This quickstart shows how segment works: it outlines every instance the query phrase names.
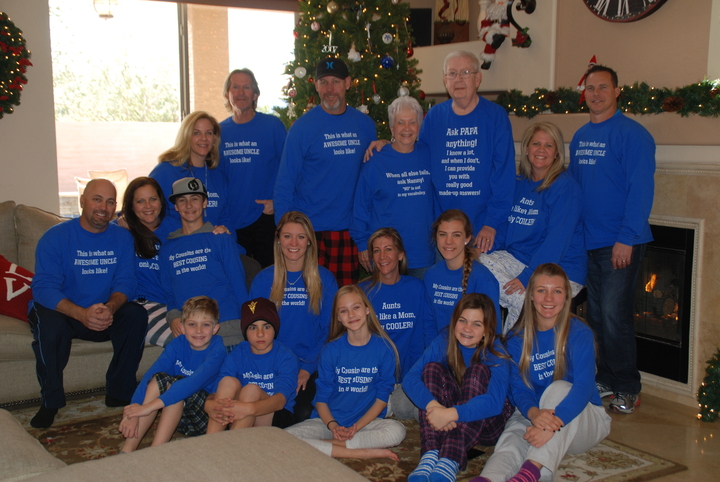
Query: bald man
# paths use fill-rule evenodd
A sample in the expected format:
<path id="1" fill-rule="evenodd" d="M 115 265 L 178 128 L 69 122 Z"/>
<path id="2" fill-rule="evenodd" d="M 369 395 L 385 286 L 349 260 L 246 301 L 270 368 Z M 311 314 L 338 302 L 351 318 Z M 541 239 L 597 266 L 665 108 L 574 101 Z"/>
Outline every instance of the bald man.
<path id="1" fill-rule="evenodd" d="M 127 300 L 135 291 L 133 239 L 128 230 L 110 223 L 114 216 L 116 205 L 116 188 L 109 180 L 97 179 L 88 183 L 80 199 L 81 217 L 51 227 L 39 241 L 36 252 L 36 273 L 32 283 L 33 299 L 30 305 L 29 318 L 34 338 L 32 346 L 36 356 L 36 369 L 41 388 L 42 406 L 31 422 L 32 427 L 45 428 L 51 426 L 59 408 L 65 407 L 65 400 L 62 373 L 68 361 L 73 338 L 99 342 L 112 340 L 114 354 L 106 375 L 106 406 L 122 406 L 128 404 L 136 385 L 136 372 L 142 356 L 148 317 L 144 308 Z"/>

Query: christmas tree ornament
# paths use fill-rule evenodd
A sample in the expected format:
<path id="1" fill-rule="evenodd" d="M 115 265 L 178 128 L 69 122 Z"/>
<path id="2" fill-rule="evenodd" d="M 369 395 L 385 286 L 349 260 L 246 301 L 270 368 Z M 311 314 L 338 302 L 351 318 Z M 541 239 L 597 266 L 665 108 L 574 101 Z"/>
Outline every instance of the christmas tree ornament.
<path id="1" fill-rule="evenodd" d="M 403 85 L 398 89 L 397 94 L 398 97 L 408 96 L 409 94 L 409 89 L 405 86 Z"/>
<path id="2" fill-rule="evenodd" d="M 400 0 L 391 0 L 392 2 L 392 4 L 398 4 Z"/>
<path id="3" fill-rule="evenodd" d="M 382 39 L 385 44 L 390 44 L 393 40 L 393 36 L 391 33 L 387 32 L 382 35 Z"/>
<path id="4" fill-rule="evenodd" d="M 383 17 L 378 13 L 374 13 L 371 18 L 372 21 L 374 22 L 379 20 Z"/>
<path id="5" fill-rule="evenodd" d="M 295 39 L 298 39 L 299 37 L 299 33 L 296 29 L 294 32 L 293 30 L 293 35 Z"/>
<path id="6" fill-rule="evenodd" d="M 313 83 L 314 81 L 312 76 L 310 76 L 309 78 L 308 76 L 308 81 L 309 83 Z"/>
<path id="7" fill-rule="evenodd" d="M 375 81 L 373 81 L 372 84 L 373 91 L 374 93 L 372 97 L 372 101 L 376 104 L 379 104 L 381 101 L 381 97 L 377 92 Z"/>
<path id="8" fill-rule="evenodd" d="M 296 117 L 295 109 L 295 105 L 294 102 L 291 101 L 288 106 L 288 117 L 291 118 L 291 119 Z"/>
<path id="9" fill-rule="evenodd" d="M 356 79 L 353 79 L 352 84 L 354 87 L 358 87 L 360 83 L 359 79 L 358 78 L 354 78 Z"/>
<path id="10" fill-rule="evenodd" d="M 372 46 L 371 33 L 370 31 L 371 27 L 371 23 L 367 23 L 365 27 L 365 29 L 367 32 L 367 36 L 368 52 L 372 53 Z"/>
<path id="11" fill-rule="evenodd" d="M 292 98 L 294 98 L 297 94 L 297 90 L 293 88 L 292 88 L 288 90 L 288 96 Z"/>
<path id="12" fill-rule="evenodd" d="M 317 31 L 320 29 L 320 25 L 319 22 L 315 21 L 314 20 L 311 24 L 311 30 L 313 31 Z"/>
<path id="13" fill-rule="evenodd" d="M 334 1 L 330 1 L 327 5 L 327 9 L 328 13 L 332 14 L 336 13 L 339 9 L 339 7 L 338 3 Z"/>
<path id="14" fill-rule="evenodd" d="M 311 96 L 306 106 L 305 111 L 306 112 L 307 112 L 313 108 L 315 107 L 314 100 L 314 96 Z"/>
<path id="15" fill-rule="evenodd" d="M 338 46 L 332 45 L 332 41 L 333 35 L 332 31 L 329 31 L 328 33 L 329 37 L 328 44 L 329 45 L 323 46 L 322 51 L 324 53 L 332 53 L 334 54 L 337 50 Z"/>
<path id="16" fill-rule="evenodd" d="M 414 49 L 413 49 L 411 40 L 409 38 L 407 49 L 406 48 L 407 57 L 410 58 L 414 55 Z"/>
<path id="17" fill-rule="evenodd" d="M 367 105 L 363 104 L 362 103 L 359 107 L 358 105 L 358 111 L 359 111 L 365 114 L 369 114 L 369 110 Z"/>
<path id="18" fill-rule="evenodd" d="M 356 50 L 354 42 L 353 42 L 350 49 L 348 53 L 348 59 L 353 62 L 359 62 L 361 59 L 361 54 Z"/>
<path id="19" fill-rule="evenodd" d="M 305 67 L 299 66 L 294 71 L 294 75 L 298 78 L 304 78 L 307 73 L 307 71 Z"/>
<path id="20" fill-rule="evenodd" d="M 387 55 L 381 59 L 381 64 L 384 69 L 388 69 L 392 68 L 395 64 L 394 60 L 391 56 Z"/>
<path id="21" fill-rule="evenodd" d="M 419 91 L 419 96 L 420 100 L 424 100 L 426 96 L 425 92 L 422 90 Z"/>

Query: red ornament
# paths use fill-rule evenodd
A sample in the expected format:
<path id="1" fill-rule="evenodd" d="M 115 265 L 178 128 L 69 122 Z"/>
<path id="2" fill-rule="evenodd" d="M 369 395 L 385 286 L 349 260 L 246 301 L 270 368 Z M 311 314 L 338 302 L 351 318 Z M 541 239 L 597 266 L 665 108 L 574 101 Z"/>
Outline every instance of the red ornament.
<path id="1" fill-rule="evenodd" d="M 425 92 L 422 90 L 419 91 L 419 96 L 420 100 L 424 100 L 426 96 Z"/>
<path id="2" fill-rule="evenodd" d="M 299 38 L 299 34 L 298 31 L 293 31 L 293 34 L 294 38 L 297 38 L 295 39 Z"/>
<path id="3" fill-rule="evenodd" d="M 309 83 L 313 83 L 313 77 L 308 77 L 308 81 Z"/>
<path id="4" fill-rule="evenodd" d="M 412 57 L 414 53 L 414 48 L 413 50 L 412 44 L 410 40 L 408 40 L 408 46 L 406 52 L 407 50 L 407 57 L 410 58 Z"/>

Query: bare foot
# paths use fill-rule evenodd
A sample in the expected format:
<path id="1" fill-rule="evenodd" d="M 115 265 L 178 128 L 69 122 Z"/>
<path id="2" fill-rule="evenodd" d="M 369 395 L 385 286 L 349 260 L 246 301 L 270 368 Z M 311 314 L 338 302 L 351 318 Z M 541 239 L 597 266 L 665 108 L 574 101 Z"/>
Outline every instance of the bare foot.
<path id="1" fill-rule="evenodd" d="M 333 450 L 333 456 L 341 458 L 371 459 L 378 458 L 387 458 L 395 461 L 399 461 L 399 456 L 389 449 L 349 449 L 345 448 L 340 450 L 340 447 L 334 445 Z M 341 452 L 336 455 L 336 451 Z"/>

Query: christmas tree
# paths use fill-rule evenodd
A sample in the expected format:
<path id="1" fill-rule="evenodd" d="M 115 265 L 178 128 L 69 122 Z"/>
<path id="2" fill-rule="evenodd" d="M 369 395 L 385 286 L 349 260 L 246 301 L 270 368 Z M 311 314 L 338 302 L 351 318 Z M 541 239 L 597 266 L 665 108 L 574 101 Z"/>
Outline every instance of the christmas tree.
<path id="1" fill-rule="evenodd" d="M 697 398 L 699 405 L 698 419 L 708 422 L 714 422 L 720 413 L 720 350 L 719 348 L 712 358 L 707 362 L 706 375 L 698 391 Z"/>
<path id="2" fill-rule="evenodd" d="M 348 104 L 370 115 L 376 123 L 379 138 L 390 139 L 390 134 L 387 117 L 387 106 L 399 95 L 410 95 L 419 100 L 425 112 L 429 107 L 420 88 L 416 59 L 412 59 L 413 51 L 410 26 L 408 21 L 409 5 L 396 0 L 299 0 L 300 19 L 295 29 L 295 59 L 287 64 L 286 73 L 292 76 L 285 89 L 287 108 L 275 109 L 288 128 L 292 122 L 319 102 L 313 79 L 317 62 L 326 57 L 340 58 L 347 64 L 352 82 L 346 98 Z"/>

